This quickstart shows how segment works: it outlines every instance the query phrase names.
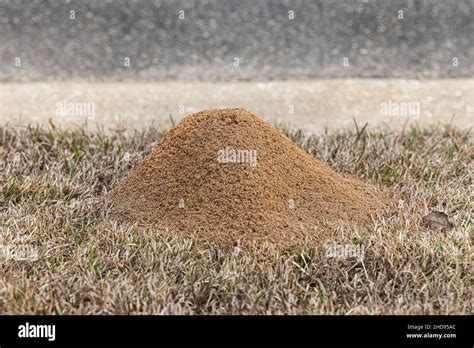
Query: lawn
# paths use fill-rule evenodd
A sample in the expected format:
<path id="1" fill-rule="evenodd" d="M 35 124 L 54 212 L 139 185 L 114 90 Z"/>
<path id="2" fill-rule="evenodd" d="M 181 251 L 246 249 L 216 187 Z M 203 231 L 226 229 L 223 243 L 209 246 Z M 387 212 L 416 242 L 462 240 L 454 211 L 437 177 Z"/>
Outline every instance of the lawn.
<path id="1" fill-rule="evenodd" d="M 330 244 L 323 248 L 306 245 L 294 250 L 283 250 L 272 244 L 256 244 L 248 249 L 222 250 L 212 243 L 199 244 L 190 237 L 163 236 L 152 229 L 142 231 L 133 226 L 120 225 L 108 218 L 104 195 L 157 144 L 164 131 L 156 128 L 143 132 L 88 130 L 84 125 L 62 130 L 52 125 L 20 127 L 8 125 L 0 129 L 0 233 L 0 313 L 17 314 L 387 314 L 469 314 L 473 312 L 471 279 L 473 230 L 472 221 L 473 204 L 474 143 L 471 130 L 464 130 L 445 125 L 425 127 L 411 126 L 401 130 L 368 130 L 362 127 L 310 136 L 299 130 L 280 129 L 312 156 L 324 161 L 337 171 L 351 174 L 391 191 L 399 207 L 391 217 L 378 219 L 367 232 L 342 227 L 334 231 Z M 449 229 L 430 229 L 422 224 L 421 218 L 432 210 L 445 211 L 454 227 Z"/>

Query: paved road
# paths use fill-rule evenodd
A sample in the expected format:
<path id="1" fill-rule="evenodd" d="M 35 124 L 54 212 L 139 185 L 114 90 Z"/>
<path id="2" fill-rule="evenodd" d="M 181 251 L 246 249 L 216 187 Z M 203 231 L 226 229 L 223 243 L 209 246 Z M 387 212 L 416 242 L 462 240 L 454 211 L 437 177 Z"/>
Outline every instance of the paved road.
<path id="1" fill-rule="evenodd" d="M 133 79 L 155 81 L 166 79 L 217 81 L 294 79 L 348 77 L 400 77 L 404 78 L 435 77 L 474 77 L 474 0 L 392 0 L 344 1 L 322 0 L 262 0 L 257 2 L 252 0 L 179 0 L 107 1 L 101 0 L 64 1 L 55 0 L 0 0 L 0 81 L 65 80 L 72 78 L 91 79 Z M 15 66 L 15 58 L 20 58 L 22 66 Z M 126 58 L 130 58 L 130 67 L 125 66 Z M 456 57 L 459 66 L 452 66 Z M 344 66 L 344 58 L 348 59 L 348 66 Z"/>
<path id="2" fill-rule="evenodd" d="M 361 124 L 368 122 L 371 128 L 381 126 L 402 127 L 405 123 L 416 122 L 423 126 L 437 121 L 448 122 L 454 116 L 452 123 L 463 128 L 474 126 L 474 79 L 437 80 L 337 79 L 329 80 L 285 81 L 264 83 L 260 82 L 183 82 L 175 81 L 156 83 L 130 82 L 126 83 L 87 83 L 67 82 L 45 83 L 0 83 L 0 95 L 5 97 L 0 106 L 0 123 L 26 124 L 31 122 L 44 123 L 50 118 L 59 125 L 87 122 L 95 128 L 95 124 L 113 127 L 120 123 L 129 129 L 142 128 L 152 124 L 170 127 L 170 114 L 176 122 L 189 113 L 211 107 L 245 107 L 273 123 L 284 123 L 293 127 L 302 127 L 308 131 L 320 131 L 326 127 L 331 129 L 353 127 L 353 116 Z"/>

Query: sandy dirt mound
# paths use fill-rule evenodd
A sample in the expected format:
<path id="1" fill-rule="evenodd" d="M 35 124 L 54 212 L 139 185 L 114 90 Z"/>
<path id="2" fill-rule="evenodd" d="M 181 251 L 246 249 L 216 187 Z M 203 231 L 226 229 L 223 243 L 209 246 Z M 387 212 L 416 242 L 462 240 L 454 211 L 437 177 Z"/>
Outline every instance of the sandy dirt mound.
<path id="1" fill-rule="evenodd" d="M 188 116 L 165 135 L 158 146 L 121 182 L 108 194 L 111 205 L 111 216 L 119 221 L 157 225 L 174 233 L 192 234 L 210 241 L 233 246 L 239 240 L 266 240 L 282 244 L 286 244 L 299 237 L 312 236 L 329 224 L 349 223 L 367 227 L 371 222 L 371 215 L 383 210 L 384 204 L 374 188 L 357 180 L 340 175 L 323 163 L 313 158 L 270 125 L 244 109 L 210 109 Z"/>

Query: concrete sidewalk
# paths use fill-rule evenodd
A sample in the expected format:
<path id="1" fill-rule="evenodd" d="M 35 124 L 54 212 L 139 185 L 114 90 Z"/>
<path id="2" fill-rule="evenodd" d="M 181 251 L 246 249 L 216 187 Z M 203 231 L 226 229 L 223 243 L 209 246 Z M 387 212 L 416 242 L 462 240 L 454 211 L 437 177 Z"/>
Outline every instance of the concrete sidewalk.
<path id="1" fill-rule="evenodd" d="M 354 117 L 360 125 L 368 121 L 369 127 L 388 126 L 398 128 L 407 122 L 417 122 L 422 125 L 438 121 L 447 122 L 453 118 L 452 123 L 463 128 L 474 126 L 474 79 L 419 80 L 371 79 L 333 79 L 327 80 L 292 81 L 259 83 L 255 82 L 163 82 L 153 83 L 131 82 L 114 82 L 92 83 L 83 82 L 23 83 L 0 83 L 0 124 L 10 123 L 14 124 L 45 123 L 51 118 L 58 125 L 80 124 L 86 120 L 91 127 L 97 124 L 109 127 L 121 124 L 130 129 L 138 129 L 153 124 L 167 127 L 171 125 L 170 116 L 176 122 L 186 115 L 206 108 L 245 107 L 273 123 L 284 123 L 293 127 L 302 127 L 308 131 L 320 131 L 326 127 L 332 129 L 352 127 Z"/>
<path id="2" fill-rule="evenodd" d="M 1 0 L 0 5 L 0 30 L 2 37 L 0 48 L 0 81 L 35 81 L 80 79 L 112 80 L 132 79 L 146 81 L 169 80 L 226 82 L 233 81 L 344 78 L 474 78 L 474 0 L 348 0 L 344 1 L 314 0 L 289 1 L 285 0 L 218 0 L 144 0 L 140 1 L 118 0 L 92 0 L 70 1 L 44 0 Z M 240 64 L 235 67 L 236 57 Z M 130 64 L 124 65 L 127 57 Z"/>

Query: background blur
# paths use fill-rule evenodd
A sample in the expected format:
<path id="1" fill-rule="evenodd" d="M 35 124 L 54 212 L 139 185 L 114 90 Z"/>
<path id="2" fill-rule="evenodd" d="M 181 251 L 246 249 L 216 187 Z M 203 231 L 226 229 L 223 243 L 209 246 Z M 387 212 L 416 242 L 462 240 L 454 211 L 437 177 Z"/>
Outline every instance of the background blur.
<path id="1" fill-rule="evenodd" d="M 50 117 L 66 123 L 82 121 L 85 117 L 58 117 L 53 106 L 62 101 L 90 102 L 95 104 L 94 122 L 124 121 L 130 126 L 168 120 L 169 116 L 179 119 L 187 113 L 206 107 L 244 106 L 270 120 L 312 128 L 348 126 L 353 117 L 375 124 L 402 124 L 407 118 L 381 117 L 381 103 L 419 103 L 422 108 L 416 119 L 445 120 L 455 115 L 455 122 L 472 125 L 474 100 L 474 0 L 376 1 L 246 1 L 232 0 L 210 1 L 105 1 L 28 1 L 0 0 L 1 61 L 0 74 L 0 120 L 14 122 L 41 121 Z"/>

